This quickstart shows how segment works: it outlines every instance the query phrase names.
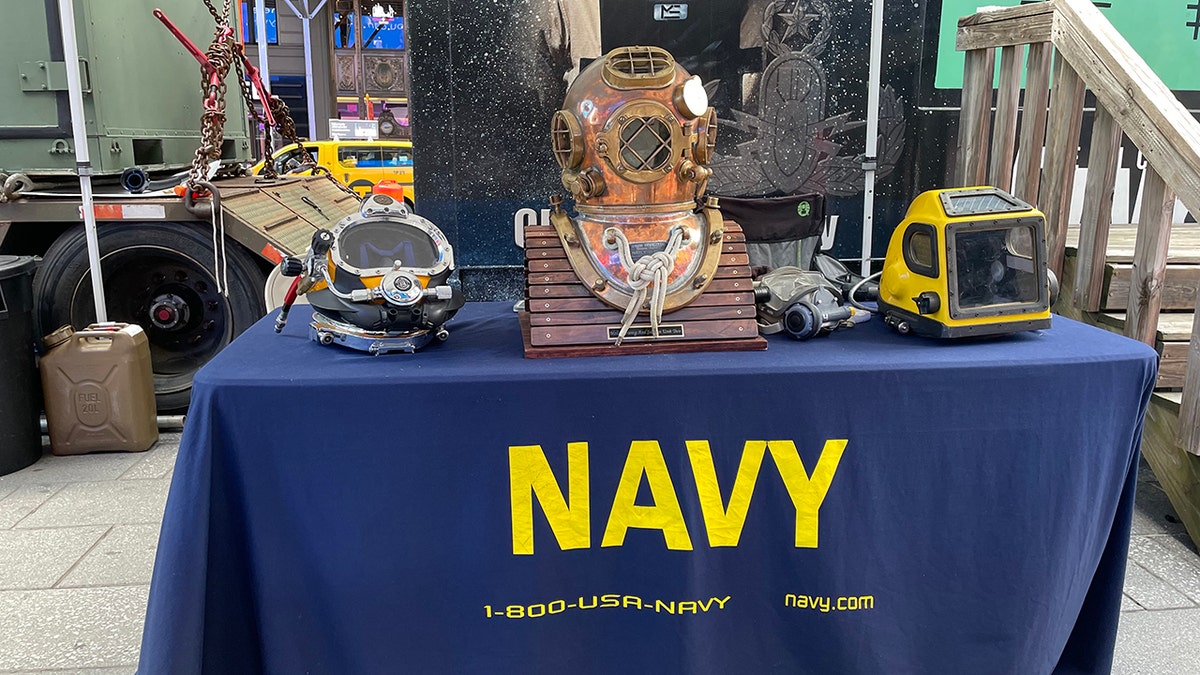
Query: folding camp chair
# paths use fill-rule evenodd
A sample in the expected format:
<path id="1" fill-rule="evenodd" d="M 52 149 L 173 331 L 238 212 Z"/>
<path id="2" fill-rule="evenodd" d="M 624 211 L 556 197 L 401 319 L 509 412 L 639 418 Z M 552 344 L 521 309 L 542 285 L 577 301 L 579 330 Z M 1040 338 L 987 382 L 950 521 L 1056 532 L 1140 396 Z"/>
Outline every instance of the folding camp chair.
<path id="1" fill-rule="evenodd" d="M 751 267 L 767 267 L 773 269 L 786 266 L 795 266 L 805 270 L 813 270 L 813 261 L 818 249 L 825 217 L 823 196 L 815 194 L 804 194 L 779 197 L 746 198 L 718 196 L 718 204 L 723 216 L 739 224 L 744 231 Z"/>

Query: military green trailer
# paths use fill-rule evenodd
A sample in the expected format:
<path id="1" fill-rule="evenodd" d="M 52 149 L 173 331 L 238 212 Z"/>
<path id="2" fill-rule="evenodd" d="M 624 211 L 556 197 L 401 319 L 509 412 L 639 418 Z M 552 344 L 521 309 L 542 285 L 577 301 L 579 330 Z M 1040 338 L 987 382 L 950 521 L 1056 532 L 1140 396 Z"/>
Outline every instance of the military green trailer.
<path id="1" fill-rule="evenodd" d="M 150 337 L 159 412 L 187 406 L 193 372 L 265 312 L 264 282 L 281 256 L 302 252 L 316 227 L 330 227 L 356 207 L 356 199 L 327 177 L 287 176 L 274 180 L 250 177 L 213 180 L 222 198 L 216 219 L 189 211 L 170 187 L 180 182 L 200 143 L 201 80 L 197 62 L 151 13 L 158 6 L 203 50 L 214 34 L 214 20 L 196 0 L 74 1 L 89 149 L 95 173 L 95 207 L 109 320 L 139 323 Z M 0 30 L 0 132 L 0 253 L 39 255 L 43 259 L 35 280 L 35 320 L 43 333 L 69 322 L 79 328 L 95 319 L 83 224 L 57 0 L 7 2 Z M 229 76 L 221 159 L 226 169 L 252 159 L 249 121 L 234 75 Z M 133 167 L 143 170 L 152 188 L 136 194 L 121 187 L 120 174 Z"/>

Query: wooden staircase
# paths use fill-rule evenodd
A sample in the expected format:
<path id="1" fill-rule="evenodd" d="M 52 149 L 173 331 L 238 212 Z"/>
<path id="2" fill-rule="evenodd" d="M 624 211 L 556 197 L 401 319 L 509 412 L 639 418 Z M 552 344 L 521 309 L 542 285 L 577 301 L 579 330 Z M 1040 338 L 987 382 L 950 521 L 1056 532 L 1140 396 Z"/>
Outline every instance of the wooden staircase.
<path id="1" fill-rule="evenodd" d="M 1200 322 L 1193 321 L 1200 284 L 1200 225 L 1171 223 L 1176 197 L 1195 215 L 1200 215 L 1200 124 L 1089 0 L 1050 0 L 1016 7 L 989 10 L 959 19 L 956 48 L 966 52 L 955 178 L 957 185 L 1012 185 L 1015 195 L 1037 205 L 1046 214 L 1049 264 L 1063 284 L 1055 312 L 1125 334 L 1155 347 L 1162 356 L 1158 381 L 1145 424 L 1142 451 L 1195 542 L 1200 546 Z M 1129 137 L 1147 160 L 1138 225 L 1112 225 L 1111 211 L 1121 137 Z M 1082 222 L 1071 228 L 1067 223 L 1087 91 L 1095 97 Z M 1023 61 L 1026 86 L 1021 86 Z"/>
<path id="2" fill-rule="evenodd" d="M 1171 225 L 1171 245 L 1167 253 L 1154 345 L 1161 355 L 1156 392 L 1174 392 L 1170 397 L 1178 404 L 1184 383 L 1198 289 L 1200 285 L 1200 225 L 1193 223 Z M 1071 225 L 1067 232 L 1063 299 L 1055 308 L 1058 313 L 1121 333 L 1125 332 L 1128 305 L 1134 273 L 1133 261 L 1137 229 L 1136 225 L 1111 225 L 1106 249 L 1107 253 L 1098 311 L 1083 311 L 1069 300 L 1074 293 L 1079 226 Z"/>

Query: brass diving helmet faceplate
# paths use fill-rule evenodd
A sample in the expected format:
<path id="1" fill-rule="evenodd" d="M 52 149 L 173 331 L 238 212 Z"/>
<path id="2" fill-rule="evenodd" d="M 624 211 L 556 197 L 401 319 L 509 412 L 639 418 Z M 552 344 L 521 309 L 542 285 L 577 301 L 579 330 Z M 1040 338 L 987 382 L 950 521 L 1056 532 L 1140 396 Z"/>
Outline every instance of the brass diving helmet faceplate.
<path id="1" fill-rule="evenodd" d="M 663 311 L 668 312 L 686 305 L 701 293 L 713 277 L 720 259 L 722 227 L 720 211 L 708 207 L 698 212 L 688 208 L 662 213 L 637 214 L 636 221 L 624 214 L 585 212 L 581 209 L 577 217 L 571 218 L 564 212 L 552 214 L 551 220 L 564 244 L 568 258 L 577 276 L 598 298 L 619 309 L 625 309 L 635 290 L 629 280 L 631 269 L 654 254 L 667 255 L 666 295 Z M 627 244 L 627 253 L 623 261 L 622 238 Z"/>

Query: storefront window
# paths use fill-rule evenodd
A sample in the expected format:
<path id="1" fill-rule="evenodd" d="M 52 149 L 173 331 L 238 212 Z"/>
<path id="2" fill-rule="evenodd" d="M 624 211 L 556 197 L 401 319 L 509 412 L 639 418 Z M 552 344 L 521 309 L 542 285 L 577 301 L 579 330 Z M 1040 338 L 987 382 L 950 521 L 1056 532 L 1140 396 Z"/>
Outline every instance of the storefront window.
<path id="1" fill-rule="evenodd" d="M 387 13 L 391 6 L 385 7 L 382 12 L 367 14 L 368 4 L 363 4 L 364 13 L 359 22 L 354 21 L 352 12 L 334 14 L 334 46 L 338 49 L 354 49 L 356 38 L 361 34 L 364 38 L 363 49 L 405 50 L 405 36 L 404 17 L 396 15 L 388 17 Z"/>
<path id="2" fill-rule="evenodd" d="M 242 42 L 246 44 L 257 44 L 256 3 L 252 0 L 246 0 L 240 3 L 241 26 Z M 268 44 L 274 45 L 278 43 L 278 29 L 276 5 L 276 0 L 264 0 L 264 12 L 266 20 L 266 32 Z"/>

